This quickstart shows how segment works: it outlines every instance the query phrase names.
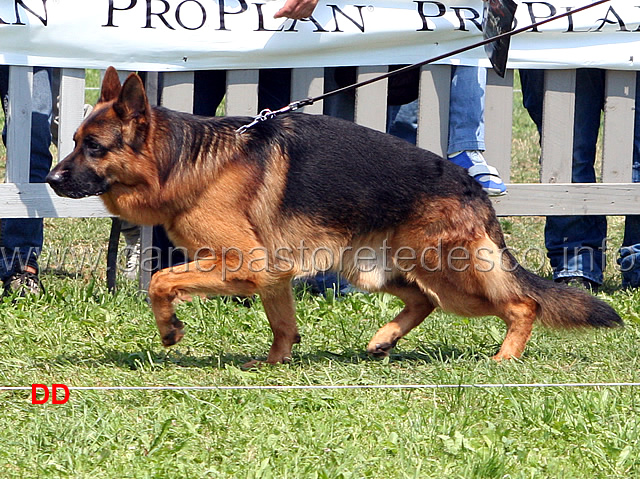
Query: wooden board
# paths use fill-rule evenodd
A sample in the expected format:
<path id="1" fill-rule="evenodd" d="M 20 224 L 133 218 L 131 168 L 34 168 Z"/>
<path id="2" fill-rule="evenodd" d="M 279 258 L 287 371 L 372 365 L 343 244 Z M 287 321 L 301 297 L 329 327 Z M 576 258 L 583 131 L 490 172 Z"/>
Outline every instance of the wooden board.
<path id="1" fill-rule="evenodd" d="M 543 216 L 566 215 L 592 215 L 596 214 L 615 215 L 640 214 L 640 183 L 628 183 L 614 184 L 610 183 L 580 184 L 508 184 L 508 195 L 492 199 L 498 216 Z"/>
<path id="2" fill-rule="evenodd" d="M 33 184 L 27 183 L 19 184 L 8 183 L 0 185 L 0 209 L 3 218 L 48 217 L 100 217 L 111 216 L 104 207 L 102 201 L 96 197 L 81 199 L 70 199 L 57 196 L 47 184 Z"/>

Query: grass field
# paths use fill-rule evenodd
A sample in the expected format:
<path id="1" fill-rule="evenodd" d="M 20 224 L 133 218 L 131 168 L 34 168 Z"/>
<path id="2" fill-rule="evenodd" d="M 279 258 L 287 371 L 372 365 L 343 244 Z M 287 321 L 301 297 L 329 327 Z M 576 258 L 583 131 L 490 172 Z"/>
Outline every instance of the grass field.
<path id="1" fill-rule="evenodd" d="M 0 473 L 1 477 L 184 478 L 210 477 L 215 478 L 621 478 L 640 477 L 640 389 L 631 387 L 296 390 L 71 391 L 70 401 L 63 405 L 31 405 L 29 391 L 0 391 Z M 247 307 L 226 299 L 199 300 L 179 306 L 178 314 L 187 326 L 187 336 L 178 346 L 166 351 L 161 345 L 149 307 L 130 282 L 120 278 L 118 294 L 110 295 L 105 288 L 105 252 L 110 220 L 46 219 L 43 281 L 48 291 L 42 297 L 0 302 L 0 386 L 62 383 L 72 386 L 201 386 L 570 383 L 640 382 L 640 292 L 622 291 L 614 263 L 621 236 L 622 219 L 610 218 L 611 251 L 606 284 L 600 297 L 612 304 L 628 324 L 625 329 L 609 331 L 561 332 L 537 328 L 522 359 L 495 364 L 491 359 L 504 335 L 504 324 L 496 318 L 468 319 L 438 312 L 401 342 L 390 358 L 375 361 L 363 353 L 370 336 L 401 309 L 402 304 L 391 296 L 355 293 L 337 300 L 298 293 L 298 318 L 303 341 L 295 350 L 292 363 L 245 372 L 239 366 L 251 358 L 265 357 L 271 333 L 259 300 Z M 514 140 L 514 181 L 531 181 L 537 176 L 537 138 L 533 127 L 516 98 Z M 502 220 L 508 243 L 518 249 L 543 248 L 541 218 L 507 218 Z M 548 276 L 548 265 L 539 269 Z"/>

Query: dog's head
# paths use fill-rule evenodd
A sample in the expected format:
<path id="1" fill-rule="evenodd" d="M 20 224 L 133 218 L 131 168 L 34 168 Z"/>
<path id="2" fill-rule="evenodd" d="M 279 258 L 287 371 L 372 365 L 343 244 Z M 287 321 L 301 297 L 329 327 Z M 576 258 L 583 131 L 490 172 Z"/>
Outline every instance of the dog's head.
<path id="1" fill-rule="evenodd" d="M 127 186 L 135 186 L 142 176 L 136 170 L 136 160 L 144 148 L 149 132 L 151 117 L 151 111 L 141 78 L 135 74 L 130 74 L 125 83 L 121 86 L 116 70 L 110 66 L 104 77 L 99 100 L 91 114 L 84 120 L 74 135 L 75 149 L 51 170 L 45 179 L 58 195 L 73 198 L 79 198 L 107 193 L 116 184 Z"/>

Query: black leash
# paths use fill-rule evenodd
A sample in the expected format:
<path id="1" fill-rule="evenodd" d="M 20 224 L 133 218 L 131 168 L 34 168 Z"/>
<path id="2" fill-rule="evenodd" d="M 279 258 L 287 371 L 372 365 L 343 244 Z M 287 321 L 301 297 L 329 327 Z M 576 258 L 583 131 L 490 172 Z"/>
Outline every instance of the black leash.
<path id="1" fill-rule="evenodd" d="M 337 94 L 347 92 L 396 75 L 427 65 L 470 50 L 479 47 L 519 34 L 546 24 L 556 20 L 570 16 L 596 6 L 611 1 L 609 0 L 598 0 L 592 3 L 543 20 L 518 29 L 513 30 L 481 41 L 476 43 L 429 59 L 421 62 L 405 66 L 370 79 L 333 90 L 317 96 L 295 101 L 284 107 L 274 111 L 267 109 L 262 110 L 250 123 L 242 126 L 235 131 L 241 134 L 257 124 L 272 118 L 281 114 L 291 112 L 303 107 Z"/>

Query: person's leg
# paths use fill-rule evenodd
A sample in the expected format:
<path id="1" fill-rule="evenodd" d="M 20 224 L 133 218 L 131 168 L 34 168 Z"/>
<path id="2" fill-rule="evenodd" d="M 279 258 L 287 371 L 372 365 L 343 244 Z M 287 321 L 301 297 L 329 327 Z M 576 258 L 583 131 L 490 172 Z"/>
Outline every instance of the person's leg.
<path id="1" fill-rule="evenodd" d="M 485 151 L 484 132 L 484 102 L 486 86 L 486 69 L 482 68 L 465 66 L 453 66 L 452 71 L 449 116 L 449 132 L 448 151 L 449 155 L 466 151 Z M 415 144 L 417 125 L 418 100 L 402 105 L 393 105 L 388 108 L 388 125 L 387 132 Z"/>
<path id="2" fill-rule="evenodd" d="M 484 116 L 487 73 L 485 68 L 466 66 L 453 66 L 452 71 L 449 116 L 449 131 L 447 156 L 452 162 L 468 170 L 469 174 L 478 182 L 489 195 L 501 195 L 506 193 L 506 188 L 496 168 L 488 165 L 482 153 L 485 149 L 484 132 L 485 134 Z"/>
<path id="3" fill-rule="evenodd" d="M 630 287 L 635 288 L 640 287 L 640 215 L 631 215 L 626 217 L 624 235 L 622 246 L 620 249 L 620 257 L 618 261 L 622 275 L 622 286 L 626 288 Z M 633 183 L 640 182 L 640 113 L 638 110 L 640 107 L 640 74 L 636 74 L 636 105 L 635 115 L 634 138 L 632 179 Z"/>
<path id="4" fill-rule="evenodd" d="M 602 283 L 603 242 L 606 235 L 606 220 L 602 217 L 580 216 L 555 216 L 547 218 L 545 228 L 545 243 L 555 279 L 578 277 L 584 277 L 597 283 Z M 595 175 L 593 164 L 601 111 L 604 99 L 601 78 L 596 71 L 580 73 L 576 95 L 576 123 L 574 127 L 574 164 L 573 181 L 594 181 Z M 523 97 L 523 104 L 541 134 L 542 132 L 544 81 L 544 70 L 521 70 L 520 75 Z"/>
<path id="5" fill-rule="evenodd" d="M 42 248 L 43 240 L 43 219 L 29 218 L 27 219 L 3 219 L 0 223 L 0 279 L 6 282 L 11 280 L 12 276 L 27 270 L 37 274 L 38 270 L 37 259 Z M 30 183 L 42 183 L 51 167 L 52 157 L 49 149 L 51 141 L 52 100 L 51 81 L 52 70 L 48 68 L 34 68 L 33 78 L 31 146 L 30 165 Z M 3 99 L 8 92 L 3 91 Z"/>
<path id="6" fill-rule="evenodd" d="M 484 131 L 485 133 L 484 117 L 486 82 L 487 74 L 485 68 L 466 66 L 453 66 L 452 71 L 449 116 L 449 137 L 447 154 L 451 154 L 462 151 L 485 150 Z"/>
<path id="7" fill-rule="evenodd" d="M 349 91 L 330 96 L 323 101 L 323 114 L 340 118 L 354 122 L 355 95 L 353 91 Z M 357 79 L 355 67 L 327 67 L 325 70 L 325 86 L 324 91 L 329 92 L 356 82 Z"/>
<path id="8" fill-rule="evenodd" d="M 545 242 L 555 279 L 560 280 L 577 277 L 584 278 L 599 284 L 603 282 L 604 254 L 606 231 L 606 216 L 555 216 L 547 218 L 545 230 Z M 595 182 L 595 172 L 594 165 L 601 113 L 604 103 L 604 71 L 595 69 L 580 69 L 577 73 L 572 169 L 572 181 L 576 183 L 588 183 Z"/>
<path id="9" fill-rule="evenodd" d="M 531 69 L 529 70 L 519 70 L 523 100 L 523 105 L 537 128 L 540 135 L 542 128 L 543 103 L 544 89 L 544 70 Z"/>
<path id="10" fill-rule="evenodd" d="M 313 294 L 327 295 L 328 290 L 332 290 L 334 295 L 346 294 L 351 289 L 348 281 L 336 273 L 329 271 L 323 273 L 319 273 L 311 277 L 303 278 L 298 282 L 305 283 Z M 355 95 L 352 91 L 331 96 L 323 100 L 323 114 L 340 118 L 350 121 L 354 121 Z M 324 89 L 326 93 L 356 82 L 356 67 L 327 67 L 324 74 L 325 84 Z M 272 98 L 284 98 L 285 94 L 281 92 L 272 94 Z M 269 87 L 270 83 L 265 81 L 263 88 Z M 278 85 L 271 83 L 272 89 L 277 89 Z M 282 89 L 283 85 L 278 88 Z"/>
<path id="11" fill-rule="evenodd" d="M 545 244 L 555 280 L 568 281 L 574 278 L 584 278 L 598 284 L 603 283 L 604 251 L 606 247 L 606 218 L 601 216 L 555 216 L 547 218 L 545 229 Z"/>
<path id="12" fill-rule="evenodd" d="M 401 105 L 389 105 L 387 113 L 388 117 L 387 124 L 387 133 L 391 134 L 397 137 L 405 140 L 415 145 L 417 138 L 417 126 L 418 104 L 418 99 L 409 103 Z"/>
<path id="13" fill-rule="evenodd" d="M 153 256 L 151 264 L 151 270 L 153 275 L 160 270 L 173 267 L 188 262 L 188 258 L 185 250 L 174 245 L 169 238 L 164 227 L 160 225 L 153 226 Z"/>

